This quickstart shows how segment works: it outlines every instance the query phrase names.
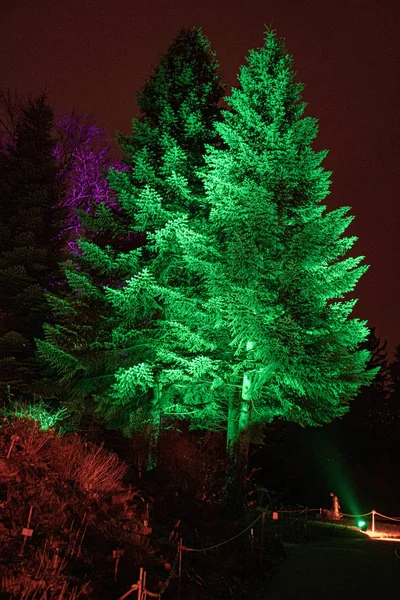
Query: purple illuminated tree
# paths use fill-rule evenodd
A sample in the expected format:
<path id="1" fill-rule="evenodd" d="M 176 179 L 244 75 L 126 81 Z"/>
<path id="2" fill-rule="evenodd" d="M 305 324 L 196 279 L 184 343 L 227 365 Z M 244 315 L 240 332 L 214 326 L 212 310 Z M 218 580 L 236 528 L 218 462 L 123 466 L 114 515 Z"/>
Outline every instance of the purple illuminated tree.
<path id="1" fill-rule="evenodd" d="M 66 188 L 66 193 L 61 206 L 67 210 L 66 225 L 62 233 L 72 251 L 77 251 L 77 239 L 83 235 L 82 226 L 81 212 L 93 213 L 97 205 L 101 204 L 113 208 L 117 207 L 116 196 L 109 184 L 106 177 L 106 171 L 111 167 L 117 170 L 127 169 L 122 162 L 112 157 L 109 143 L 110 139 L 105 137 L 105 130 L 96 125 L 89 117 L 84 117 L 74 110 L 71 114 L 64 114 L 57 120 L 55 128 L 58 139 L 55 147 L 54 154 L 60 165 L 59 180 Z"/>

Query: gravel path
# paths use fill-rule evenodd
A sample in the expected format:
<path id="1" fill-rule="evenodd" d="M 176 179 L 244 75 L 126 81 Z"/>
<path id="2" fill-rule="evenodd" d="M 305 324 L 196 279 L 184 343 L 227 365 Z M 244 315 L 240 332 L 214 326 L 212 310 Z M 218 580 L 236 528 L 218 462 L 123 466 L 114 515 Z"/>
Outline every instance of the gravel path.
<path id="1" fill-rule="evenodd" d="M 400 600 L 400 561 L 395 554 L 396 549 L 400 557 L 400 542 L 371 541 L 366 535 L 350 530 L 335 531 L 333 536 L 328 535 L 320 539 L 312 540 L 299 544 L 284 544 L 289 557 L 281 563 L 280 569 L 266 596 L 266 600 Z"/>

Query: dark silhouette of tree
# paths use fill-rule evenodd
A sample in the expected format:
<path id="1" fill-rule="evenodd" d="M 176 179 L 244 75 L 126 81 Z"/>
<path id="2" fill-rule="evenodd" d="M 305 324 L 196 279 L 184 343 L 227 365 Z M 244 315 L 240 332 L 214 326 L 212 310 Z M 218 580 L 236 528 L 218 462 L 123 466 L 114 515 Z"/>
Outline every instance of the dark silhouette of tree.
<path id="1" fill-rule="evenodd" d="M 3 152 L 7 152 L 7 148 L 14 146 L 16 139 L 16 133 L 17 129 L 20 124 L 23 117 L 23 106 L 27 103 L 17 92 L 9 90 L 0 90 L 0 147 Z"/>
<path id="2" fill-rule="evenodd" d="M 391 391 L 388 403 L 390 406 L 390 413 L 392 417 L 389 423 L 393 424 L 392 431 L 393 434 L 396 438 L 396 443 L 398 439 L 398 434 L 394 431 L 400 433 L 400 343 L 394 348 L 393 358 L 389 365 L 390 381 L 390 385 Z"/>
<path id="3" fill-rule="evenodd" d="M 400 402 L 400 343 L 395 348 L 394 352 L 394 356 L 392 361 L 390 364 L 390 372 L 392 380 L 392 389 L 393 387 L 392 394 L 399 404 Z"/>
<path id="4" fill-rule="evenodd" d="M 360 345 L 360 348 L 367 349 L 370 353 L 370 358 L 367 364 L 367 370 L 379 370 L 373 382 L 368 386 L 362 386 L 356 398 L 351 405 L 351 409 L 344 419 L 344 423 L 351 423 L 351 427 L 365 431 L 380 425 L 384 425 L 392 422 L 395 417 L 392 408 L 391 394 L 392 392 L 392 385 L 390 367 L 387 357 L 387 340 L 382 341 L 376 336 L 375 327 L 371 327 L 367 340 Z"/>
<path id="5" fill-rule="evenodd" d="M 57 168 L 53 154 L 54 144 L 51 134 L 53 123 L 53 114 L 44 94 L 26 103 L 22 110 L 22 116 L 16 124 L 14 141 L 0 152 L 0 210 L 1 218 L 0 241 L 0 294 L 1 300 L 0 333 L 0 393 L 2 399 L 29 394 L 35 390 L 38 383 L 39 368 L 34 356 L 34 338 L 42 336 L 42 324 L 48 312 L 44 291 L 52 289 L 57 278 L 58 268 L 57 264 L 60 259 L 60 244 L 57 237 L 61 217 L 57 209 L 63 190 L 57 180 Z"/>

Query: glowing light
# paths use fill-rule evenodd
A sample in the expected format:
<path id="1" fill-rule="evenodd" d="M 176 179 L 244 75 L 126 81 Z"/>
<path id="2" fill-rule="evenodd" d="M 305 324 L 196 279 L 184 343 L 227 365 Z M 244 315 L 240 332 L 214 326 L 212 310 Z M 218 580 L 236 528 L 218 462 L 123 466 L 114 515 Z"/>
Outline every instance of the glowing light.
<path id="1" fill-rule="evenodd" d="M 364 520 L 358 520 L 357 523 L 358 527 L 363 531 L 366 531 L 367 529 L 367 522 Z"/>

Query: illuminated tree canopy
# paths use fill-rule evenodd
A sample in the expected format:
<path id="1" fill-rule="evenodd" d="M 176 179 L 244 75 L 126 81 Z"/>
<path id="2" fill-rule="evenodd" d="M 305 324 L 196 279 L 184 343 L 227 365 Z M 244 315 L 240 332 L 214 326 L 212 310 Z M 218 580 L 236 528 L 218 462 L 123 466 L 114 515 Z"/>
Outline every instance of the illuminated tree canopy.
<path id="1" fill-rule="evenodd" d="M 368 267 L 360 265 L 363 258 L 344 257 L 357 238 L 342 236 L 352 219 L 347 206 L 330 212 L 322 202 L 328 194 L 329 174 L 320 165 L 327 152 L 313 152 L 311 144 L 317 133 L 317 120 L 302 116 L 305 108 L 300 96 L 303 85 L 295 82 L 291 58 L 273 32 L 267 32 L 264 47 L 250 52 L 247 65 L 241 68 L 238 86 L 226 100 L 232 111 L 223 111 L 224 121 L 215 125 L 224 147 L 208 149 L 203 177 L 210 214 L 208 226 L 201 232 L 193 230 L 185 220 L 176 220 L 157 232 L 155 240 L 160 258 L 169 269 L 179 260 L 193 276 L 197 275 L 202 284 L 189 296 L 165 284 L 163 294 L 167 301 L 166 319 L 162 324 L 170 342 L 179 324 L 186 332 L 177 336 L 175 357 L 170 353 L 176 368 L 193 377 L 187 369 L 196 359 L 204 383 L 202 396 L 208 388 L 230 426 L 228 435 L 233 443 L 253 423 L 268 422 L 277 417 L 308 425 L 318 425 L 344 414 L 360 386 L 370 383 L 377 371 L 365 370 L 370 352 L 358 348 L 368 335 L 366 323 L 350 316 L 356 300 L 344 300 Z M 211 349 L 192 358 L 189 366 L 187 353 L 195 351 L 195 340 Z"/>
<path id="2" fill-rule="evenodd" d="M 88 229 L 99 232 L 99 240 L 81 239 L 76 266 L 66 273 L 76 301 L 102 307 L 96 321 L 88 319 L 86 340 L 70 330 L 66 336 L 59 324 L 48 330 L 48 341 L 39 347 L 43 357 L 65 369 L 65 375 L 83 373 L 90 379 L 91 364 L 101 365 L 98 377 L 105 385 L 91 387 L 101 410 L 125 429 L 163 415 L 188 419 L 194 427 L 226 427 L 228 444 L 235 445 L 254 425 L 280 418 L 306 425 L 318 425 L 343 415 L 361 386 L 370 384 L 377 371 L 365 368 L 371 353 L 359 346 L 369 336 L 366 322 L 350 317 L 356 300 L 345 299 L 368 267 L 361 264 L 363 257 L 345 257 L 357 239 L 343 235 L 352 220 L 347 206 L 330 212 L 324 202 L 329 193 L 329 173 L 320 166 L 327 152 L 315 152 L 311 146 L 317 134 L 317 120 L 303 116 L 306 104 L 300 100 L 304 85 L 295 82 L 292 60 L 273 31 L 267 31 L 264 47 L 250 52 L 246 65 L 241 68 L 238 85 L 226 99 L 230 109 L 220 112 L 217 107 L 222 91 L 213 55 L 199 29 L 180 33 L 138 98 L 143 115 L 133 122 L 133 136 L 119 136 L 128 171 L 111 170 L 108 179 L 121 207 L 120 214 L 103 205 L 96 218 L 84 220 Z M 73 310 L 79 322 L 81 312 L 70 304 L 61 306 L 61 315 Z M 107 243 L 101 241 L 107 231 L 112 234 Z"/>

